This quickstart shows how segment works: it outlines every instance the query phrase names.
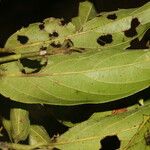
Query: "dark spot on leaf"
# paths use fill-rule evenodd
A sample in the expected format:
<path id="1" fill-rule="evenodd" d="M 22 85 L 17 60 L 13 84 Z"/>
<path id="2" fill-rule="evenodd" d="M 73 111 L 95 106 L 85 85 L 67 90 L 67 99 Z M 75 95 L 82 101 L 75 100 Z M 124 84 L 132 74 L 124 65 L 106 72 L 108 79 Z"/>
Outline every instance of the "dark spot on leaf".
<path id="1" fill-rule="evenodd" d="M 22 68 L 22 73 L 28 74 L 27 73 L 27 72 L 25 68 L 29 68 L 34 70 L 29 73 L 36 73 L 40 71 L 42 67 L 46 65 L 47 64 L 41 64 L 41 61 L 35 60 L 33 60 L 25 58 L 26 59 L 21 59 L 20 61 L 24 68 L 23 70 Z"/>
<path id="2" fill-rule="evenodd" d="M 80 91 L 79 90 L 75 90 L 75 93 L 78 94 L 79 94 Z"/>
<path id="3" fill-rule="evenodd" d="M 66 42 L 65 48 L 69 48 L 73 46 L 74 45 L 72 41 L 69 39 L 67 39 L 67 44 Z"/>
<path id="4" fill-rule="evenodd" d="M 55 147 L 51 150 L 60 150 L 62 149 L 55 148 Z"/>
<path id="5" fill-rule="evenodd" d="M 117 19 L 117 17 L 115 13 L 114 14 L 110 14 L 106 17 L 109 19 L 113 20 Z"/>
<path id="6" fill-rule="evenodd" d="M 145 138 L 146 145 L 149 145 L 150 147 L 150 131 L 148 129 L 147 133 L 146 133 L 144 138 Z"/>
<path id="7" fill-rule="evenodd" d="M 139 41 L 139 40 L 140 39 L 137 38 L 133 39 L 130 43 L 130 47 L 126 48 L 129 49 L 142 49 L 146 48 L 146 46 L 144 42 L 143 41 Z"/>
<path id="8" fill-rule="evenodd" d="M 97 43 L 101 45 L 101 46 L 105 46 L 103 45 L 108 44 L 112 42 L 113 41 L 112 36 L 111 34 L 106 34 L 108 35 L 104 35 L 100 36 L 97 40 Z"/>
<path id="9" fill-rule="evenodd" d="M 27 36 L 19 35 L 18 34 L 17 39 L 21 44 L 26 44 L 28 42 L 29 38 Z"/>
<path id="10" fill-rule="evenodd" d="M 5 77 L 5 73 L 3 73 L 7 71 L 7 68 L 3 66 L 0 66 L 0 81 L 3 77 L 4 75 Z M 0 64 L 1 64 L 1 63 L 0 62 Z"/>
<path id="11" fill-rule="evenodd" d="M 123 36 L 122 42 L 125 42 L 125 40 Z"/>
<path id="12" fill-rule="evenodd" d="M 85 49 L 83 48 L 79 48 L 75 49 L 71 49 L 70 52 L 70 53 L 74 52 L 83 53 Z"/>
<path id="13" fill-rule="evenodd" d="M 53 41 L 50 45 L 55 48 L 60 48 L 62 45 L 59 43 L 57 44 L 54 42 Z"/>
<path id="14" fill-rule="evenodd" d="M 84 48 L 80 48 L 80 50 L 84 51 L 86 49 Z"/>
<path id="15" fill-rule="evenodd" d="M 43 23 L 39 24 L 40 31 L 41 30 L 43 30 L 45 28 L 44 23 Z"/>
<path id="16" fill-rule="evenodd" d="M 42 51 L 47 50 L 47 47 L 42 46 L 40 49 Z"/>
<path id="17" fill-rule="evenodd" d="M 114 136 L 107 136 L 100 141 L 101 145 L 101 149 L 99 150 L 116 150 L 120 148 L 121 143 L 119 139 L 116 135 L 112 135 Z"/>
<path id="18" fill-rule="evenodd" d="M 133 20 L 132 18 L 131 24 L 131 28 L 125 31 L 124 32 L 125 36 L 130 37 L 135 37 L 133 36 L 137 35 L 136 27 L 138 27 L 140 23 L 138 20 L 138 18 L 134 18 Z"/>
<path id="19" fill-rule="evenodd" d="M 0 53 L 0 57 L 3 57 L 15 54 L 16 53 L 10 52 L 3 52 L 5 53 Z"/>
<path id="20" fill-rule="evenodd" d="M 131 49 L 134 48 L 132 49 L 137 48 L 134 46 L 137 46 L 139 42 L 139 39 L 137 38 L 135 39 L 130 42 L 130 46 L 129 49 Z"/>
<path id="21" fill-rule="evenodd" d="M 54 31 L 53 33 L 49 33 L 49 37 L 58 37 L 60 35 L 58 33 Z"/>

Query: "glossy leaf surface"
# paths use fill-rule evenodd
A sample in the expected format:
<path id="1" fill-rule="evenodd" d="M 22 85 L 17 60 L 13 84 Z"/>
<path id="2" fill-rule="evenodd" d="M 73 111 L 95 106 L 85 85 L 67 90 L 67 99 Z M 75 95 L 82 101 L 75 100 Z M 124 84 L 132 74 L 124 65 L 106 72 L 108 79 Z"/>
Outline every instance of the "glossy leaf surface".
<path id="1" fill-rule="evenodd" d="M 25 28 L 23 28 L 15 33 L 8 39 L 6 43 L 5 48 L 12 51 L 16 53 L 23 53 L 27 52 L 40 51 L 44 49 L 51 50 L 52 48 L 61 47 L 66 39 L 72 42 L 72 47 L 79 48 L 103 49 L 108 48 L 106 49 L 115 47 L 124 49 L 130 46 L 132 40 L 136 38 L 141 39 L 150 26 L 150 3 L 148 3 L 143 6 L 139 8 L 127 9 L 121 9 L 117 11 L 113 12 L 105 13 L 100 14 L 95 17 L 95 10 L 93 7 L 93 5 L 88 2 L 84 2 L 80 4 L 79 15 L 70 22 L 66 24 L 62 19 L 49 18 L 45 20 L 41 23 L 34 23 Z"/>
<path id="2" fill-rule="evenodd" d="M 150 100 L 145 106 L 141 106 L 141 108 L 133 110 L 123 113 L 115 115 L 111 115 L 103 118 L 98 114 L 100 113 L 96 113 L 90 118 L 86 121 L 72 128 L 67 132 L 58 138 L 55 147 L 56 147 L 62 150 L 66 150 L 85 149 L 89 150 L 94 149 L 104 149 L 109 147 L 110 148 L 108 144 L 106 145 L 101 144 L 103 143 L 104 139 L 108 139 L 111 137 L 116 137 L 114 143 L 109 143 L 113 148 L 113 144 L 114 146 L 117 139 L 120 143 L 116 149 L 120 149 L 125 150 L 127 145 L 134 140 L 133 144 L 134 146 L 135 142 L 139 142 L 138 144 L 140 145 L 140 144 L 146 147 L 146 143 L 144 141 L 144 135 L 147 134 L 147 130 L 149 127 L 149 123 L 147 119 L 146 121 L 144 115 L 150 116 Z M 139 141 L 142 137 L 142 143 L 140 143 Z M 141 132 L 141 128 L 142 126 L 142 130 Z M 136 138 L 136 140 L 132 139 Z"/>
<path id="3" fill-rule="evenodd" d="M 1 66 L 6 69 L 1 74 L 0 93 L 7 97 L 9 97 L 13 100 L 26 103 L 39 103 L 43 104 L 66 105 L 73 105 L 89 103 L 102 103 L 122 98 L 133 94 L 146 88 L 150 86 L 150 51 L 148 50 L 143 51 L 143 50 L 126 51 L 118 50 L 108 50 L 106 51 L 96 52 L 92 52 L 80 54 L 69 55 L 61 55 L 53 56 L 49 57 L 48 65 L 38 73 L 29 74 L 25 74 L 21 73 L 16 63 L 8 63 Z"/>

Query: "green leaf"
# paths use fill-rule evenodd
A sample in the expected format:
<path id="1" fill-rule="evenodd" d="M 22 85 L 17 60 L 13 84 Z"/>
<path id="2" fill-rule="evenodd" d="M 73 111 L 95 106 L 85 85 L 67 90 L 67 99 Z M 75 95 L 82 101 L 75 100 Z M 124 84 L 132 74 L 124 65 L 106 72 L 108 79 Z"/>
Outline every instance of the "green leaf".
<path id="1" fill-rule="evenodd" d="M 95 16 L 96 18 L 96 11 L 92 3 L 91 3 L 87 1 L 83 2 L 81 2 L 79 6 L 79 9 L 78 16 L 72 19 L 72 22 L 75 26 L 77 31 L 78 29 L 78 31 L 82 30 L 83 25 L 88 21 L 94 18 Z"/>
<path id="2" fill-rule="evenodd" d="M 3 128 L 4 127 L 0 127 L 0 137 L 4 135 L 1 133 L 1 132 Z"/>
<path id="3" fill-rule="evenodd" d="M 149 150 L 150 148 L 150 116 L 145 116 L 144 119 L 137 132 L 133 137 L 126 147 L 125 146 L 124 150 L 139 150 L 137 149 L 141 150 L 139 149 L 144 150 Z"/>
<path id="4" fill-rule="evenodd" d="M 128 47 L 131 43 L 132 40 L 138 37 L 140 39 L 141 39 L 146 30 L 150 27 L 149 21 L 150 19 L 148 15 L 150 12 L 150 3 L 148 3 L 143 6 L 139 8 L 129 9 L 121 9 L 117 11 L 101 13 L 96 17 L 89 21 L 84 25 L 83 26 L 83 31 L 77 35 L 73 37 L 73 42 L 76 43 L 78 39 L 78 45 L 79 47 L 92 48 L 103 48 L 101 49 L 115 47 L 124 48 Z M 115 17 L 115 19 L 108 19 L 110 15 Z M 129 29 L 131 29 L 135 30 L 133 32 L 129 32 L 132 30 Z M 94 43 L 98 41 L 98 43 Z M 111 41 L 112 38 L 112 43 Z"/>
<path id="5" fill-rule="evenodd" d="M 47 132 L 43 126 L 35 125 L 31 125 L 30 129 L 29 138 L 29 144 L 31 145 L 42 144 L 46 144 L 50 143 L 51 140 Z"/>
<path id="6" fill-rule="evenodd" d="M 13 141 L 12 139 L 11 132 L 11 124 L 10 120 L 8 120 L 4 118 L 3 117 L 2 122 L 4 127 L 8 134 L 10 140 Z"/>
<path id="7" fill-rule="evenodd" d="M 26 139 L 29 133 L 30 128 L 30 124 L 29 115 L 28 111 L 23 109 L 17 108 L 13 108 L 10 110 L 10 114 L 11 130 L 11 136 L 13 139 L 15 143 L 19 143 L 18 142 Z"/>
<path id="8" fill-rule="evenodd" d="M 73 24 L 72 23 L 68 23 L 68 24 L 63 26 L 62 23 L 63 19 L 47 18 L 49 19 L 45 19 L 42 23 L 35 23 L 31 24 L 27 27 L 26 28 L 24 27 L 12 35 L 7 41 L 5 45 L 5 48 L 9 50 L 10 49 L 15 52 L 17 53 L 21 53 L 37 51 L 43 50 L 48 48 L 52 48 L 50 44 L 54 43 L 54 41 L 56 41 L 55 44 L 58 45 L 63 43 L 65 37 L 74 33 L 75 32 L 75 28 Z M 58 40 L 59 39 L 61 40 Z"/>
<path id="9" fill-rule="evenodd" d="M 105 13 L 94 18 L 93 17 L 95 13 L 92 5 L 88 2 L 80 3 L 79 16 L 72 20 L 74 21 L 66 24 L 61 19 L 49 18 L 43 21 L 43 23 L 35 23 L 28 26 L 30 27 L 23 28 L 12 35 L 7 41 L 4 47 L 9 51 L 11 50 L 16 53 L 24 53 L 36 51 L 49 50 L 53 48 L 60 48 L 63 44 L 65 40 L 70 40 L 74 48 L 80 48 L 101 49 L 117 47 L 124 49 L 130 46 L 132 40 L 136 38 L 141 39 L 150 26 L 150 3 L 148 3 L 143 6 L 139 8 L 127 9 L 121 9 L 117 11 L 113 12 Z M 110 19 L 113 14 L 116 18 L 114 19 Z M 80 23 L 76 20 L 80 20 Z M 80 28 L 82 23 L 82 29 Z M 82 7 L 82 12 L 81 10 Z"/>
<path id="10" fill-rule="evenodd" d="M 118 149 L 123 149 L 126 147 L 132 138 L 132 137 L 136 135 L 139 130 L 139 129 L 145 120 L 144 115 L 150 115 L 150 101 L 149 101 L 143 106 L 142 106 L 138 109 L 133 110 L 123 113 L 115 115 L 108 116 L 102 118 L 100 114 L 102 113 L 96 113 L 90 118 L 86 121 L 72 128 L 67 132 L 57 138 L 57 142 L 53 145 L 56 147 L 62 150 L 66 150 L 87 149 L 85 150 L 97 149 L 97 150 L 101 148 L 101 140 L 102 140 L 107 137 L 116 136 L 120 142 L 120 148 L 118 146 Z M 141 137 L 143 134 L 139 136 Z"/>
<path id="11" fill-rule="evenodd" d="M 13 100 L 25 103 L 39 103 L 43 104 L 66 105 L 72 105 L 92 103 L 102 103 L 111 101 L 119 99 L 131 95 L 140 91 L 150 86 L 150 50 L 143 50 L 125 51 L 113 49 L 111 50 L 96 52 L 92 52 L 80 54 L 68 55 L 57 55 L 49 57 L 48 63 L 46 67 L 38 73 L 30 74 L 25 74 L 21 73 L 16 63 L 13 62 L 4 64 L 1 66 L 6 70 L 1 73 L 0 93 L 5 96 Z"/>
<path id="12" fill-rule="evenodd" d="M 144 105 L 144 101 L 141 99 L 139 100 L 141 101 L 131 106 L 128 105 L 130 100 L 122 105 L 121 108 L 117 104 L 117 107 L 115 104 L 115 109 L 112 104 L 112 103 L 107 104 L 103 105 L 93 105 L 95 106 L 87 105 L 89 106 L 85 105 L 71 106 L 70 107 L 66 106 L 62 106 L 50 107 L 50 109 L 53 115 L 60 123 L 65 125 L 66 126 L 71 127 L 75 126 L 83 121 L 84 121 L 95 112 L 97 112 L 99 110 L 103 112 L 99 113 L 99 117 L 106 117 L 110 115 L 119 113 L 131 110 L 137 109 L 142 106 Z M 109 108 L 109 110 L 107 109 L 103 110 L 104 106 L 105 107 Z M 116 104 L 118 103 L 116 102 L 115 102 Z M 82 113 L 82 117 L 81 115 Z"/>

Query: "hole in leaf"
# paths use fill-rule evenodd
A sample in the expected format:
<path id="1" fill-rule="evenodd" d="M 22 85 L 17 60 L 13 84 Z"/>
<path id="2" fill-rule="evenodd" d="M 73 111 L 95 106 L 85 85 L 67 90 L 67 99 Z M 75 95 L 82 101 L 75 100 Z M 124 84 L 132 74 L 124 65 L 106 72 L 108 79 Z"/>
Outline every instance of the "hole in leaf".
<path id="1" fill-rule="evenodd" d="M 107 35 L 100 36 L 97 40 L 97 43 L 101 45 L 101 46 L 105 46 L 103 45 L 108 44 L 112 42 L 113 41 L 112 36 L 111 34 L 107 34 Z"/>
<path id="2" fill-rule="evenodd" d="M 43 50 L 47 50 L 47 47 L 42 46 L 40 49 L 42 51 Z"/>
<path id="3" fill-rule="evenodd" d="M 129 49 L 140 49 L 147 48 L 146 45 L 143 41 L 139 41 L 139 40 L 140 39 L 137 38 L 133 39 L 130 43 L 130 47 L 126 48 Z"/>
<path id="4" fill-rule="evenodd" d="M 106 17 L 109 19 L 113 20 L 117 19 L 117 17 L 115 13 L 114 14 L 110 14 Z"/>
<path id="5" fill-rule="evenodd" d="M 59 149 L 54 147 L 52 150 L 61 150 Z"/>
<path id="6" fill-rule="evenodd" d="M 62 45 L 59 43 L 57 44 L 54 42 L 53 41 L 50 45 L 55 48 L 60 48 Z"/>
<path id="7" fill-rule="evenodd" d="M 21 44 L 26 44 L 28 42 L 29 38 L 27 36 L 19 35 L 18 34 L 17 39 Z"/>
<path id="8" fill-rule="evenodd" d="M 69 39 L 67 39 L 67 44 L 66 42 L 65 48 L 69 48 L 73 46 L 74 45 L 72 41 Z"/>
<path id="9" fill-rule="evenodd" d="M 128 30 L 124 31 L 125 36 L 129 37 L 133 37 L 133 36 L 137 35 L 136 26 L 137 28 L 140 23 L 138 20 L 138 18 L 134 18 L 133 20 L 132 18 L 131 24 L 131 28 Z"/>
<path id="10" fill-rule="evenodd" d="M 45 28 L 44 23 L 43 23 L 39 25 L 40 30 L 43 30 Z"/>
<path id="11" fill-rule="evenodd" d="M 114 136 L 107 136 L 100 141 L 101 145 L 101 149 L 99 150 L 115 150 L 120 148 L 121 143 L 119 139 L 116 135 L 112 135 Z"/>
<path id="12" fill-rule="evenodd" d="M 54 31 L 53 33 L 49 33 L 49 37 L 58 37 L 60 35 L 58 33 Z"/>
<path id="13" fill-rule="evenodd" d="M 150 147 L 150 132 L 149 129 L 145 135 L 145 139 L 146 145 L 149 145 Z"/>
<path id="14" fill-rule="evenodd" d="M 3 53 L 0 53 L 0 57 L 5 57 L 6 56 L 13 55 L 15 53 L 11 52 L 7 52 Z"/>
<path id="15" fill-rule="evenodd" d="M 27 72 L 25 68 L 29 68 L 34 70 L 29 73 L 36 73 L 40 71 L 43 66 L 46 66 L 46 64 L 41 64 L 41 61 L 35 60 L 33 60 L 25 58 L 26 59 L 21 59 L 20 61 L 24 68 L 23 70 L 22 68 L 22 73 L 25 73 L 26 75 Z"/>

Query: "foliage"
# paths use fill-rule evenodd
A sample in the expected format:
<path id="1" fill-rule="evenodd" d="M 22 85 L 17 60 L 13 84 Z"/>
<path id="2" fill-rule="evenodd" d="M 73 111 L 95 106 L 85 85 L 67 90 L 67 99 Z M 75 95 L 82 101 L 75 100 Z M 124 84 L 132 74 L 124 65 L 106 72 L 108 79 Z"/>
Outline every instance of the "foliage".
<path id="1" fill-rule="evenodd" d="M 88 1 L 80 3 L 79 9 L 79 15 L 71 20 L 68 24 L 62 19 L 50 18 L 46 19 L 41 23 L 31 23 L 28 27 L 24 27 L 9 37 L 4 48 L 0 48 L 0 53 L 8 53 L 9 55 L 0 58 L 0 93 L 11 100 L 23 103 L 32 104 L 48 104 L 60 106 L 66 106 L 86 104 L 97 104 L 115 101 L 127 97 L 145 89 L 150 86 L 150 52 L 148 48 L 143 50 L 139 49 L 132 50 L 126 49 L 131 47 L 135 39 L 141 40 L 145 33 L 150 28 L 150 2 L 139 8 L 121 9 L 116 11 L 97 14 L 92 4 Z M 3 125 L 6 130 L 12 143 L 0 143 L 0 148 L 7 147 L 11 149 L 27 149 L 44 148 L 51 149 L 56 148 L 64 150 L 83 149 L 104 149 L 103 141 L 108 138 L 117 138 L 119 145 L 116 149 L 149 149 L 150 119 L 150 102 L 148 97 L 146 102 L 140 102 L 123 110 L 119 113 L 111 110 L 100 112 L 95 112 L 90 118 L 83 122 L 77 124 L 73 124 L 64 120 L 65 125 L 74 126 L 60 136 L 51 138 L 43 126 L 33 124 L 29 117 L 29 112 L 27 107 L 11 108 L 10 113 L 10 121 L 2 116 Z M 21 145 L 20 143 L 28 139 L 28 145 Z"/>

